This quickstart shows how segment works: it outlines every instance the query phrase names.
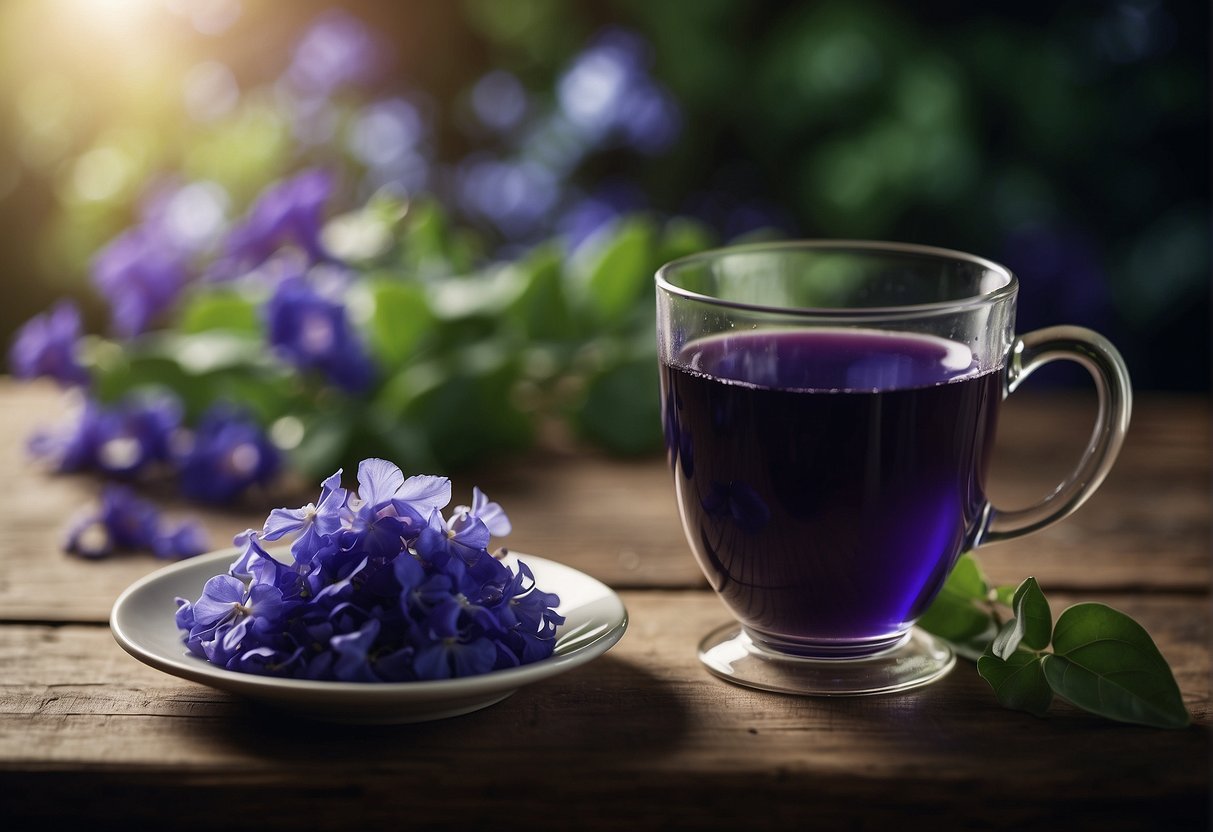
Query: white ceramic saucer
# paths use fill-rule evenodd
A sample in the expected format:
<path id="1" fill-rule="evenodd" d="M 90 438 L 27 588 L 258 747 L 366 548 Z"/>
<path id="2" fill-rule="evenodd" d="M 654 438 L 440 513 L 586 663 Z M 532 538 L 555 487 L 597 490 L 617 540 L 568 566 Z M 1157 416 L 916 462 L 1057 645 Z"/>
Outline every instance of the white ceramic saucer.
<path id="1" fill-rule="evenodd" d="M 208 578 L 224 572 L 238 553 L 230 548 L 165 567 L 135 582 L 120 595 L 111 612 L 110 627 L 118 643 L 135 658 L 166 673 L 319 719 L 363 723 L 404 723 L 434 720 L 468 713 L 500 702 L 521 687 L 573 669 L 605 653 L 623 636 L 629 619 L 619 595 L 597 580 L 565 565 L 536 556 L 512 554 L 508 563 L 520 558 L 532 569 L 538 586 L 561 597 L 557 611 L 567 619 L 558 631 L 554 655 L 544 661 L 461 679 L 398 683 L 360 683 L 282 679 L 226 670 L 187 653 L 175 623 L 176 597 L 198 598 Z"/>

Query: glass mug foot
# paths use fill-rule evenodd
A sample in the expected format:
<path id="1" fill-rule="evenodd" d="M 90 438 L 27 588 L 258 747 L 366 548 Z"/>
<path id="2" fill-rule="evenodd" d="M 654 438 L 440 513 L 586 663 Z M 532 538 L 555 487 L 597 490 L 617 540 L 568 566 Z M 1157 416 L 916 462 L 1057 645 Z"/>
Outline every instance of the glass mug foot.
<path id="1" fill-rule="evenodd" d="M 908 637 L 885 650 L 862 658 L 828 659 L 810 658 L 773 651 L 756 642 L 738 623 L 734 622 L 722 626 L 709 633 L 699 645 L 699 659 L 713 674 L 732 683 L 761 690 L 792 694 L 828 696 L 854 696 L 897 692 L 928 684 L 942 678 L 955 665 L 955 654 L 945 642 L 916 627 L 909 632 Z"/>

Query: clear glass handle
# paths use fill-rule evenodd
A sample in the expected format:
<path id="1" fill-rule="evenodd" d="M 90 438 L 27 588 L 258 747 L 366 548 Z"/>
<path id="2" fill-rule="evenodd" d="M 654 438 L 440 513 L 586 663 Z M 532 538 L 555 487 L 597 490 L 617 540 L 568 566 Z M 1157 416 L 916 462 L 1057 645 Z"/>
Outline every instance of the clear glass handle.
<path id="1" fill-rule="evenodd" d="M 1006 511 L 989 506 L 982 543 L 1003 541 L 1039 530 L 1071 514 L 1088 499 L 1104 479 L 1117 457 L 1130 421 L 1132 396 L 1128 371 L 1120 355 L 1112 344 L 1096 332 L 1076 326 L 1058 326 L 1038 330 L 1021 336 L 1014 346 L 1009 357 L 1005 383 L 1008 396 L 1036 369 L 1055 360 L 1072 360 L 1082 365 L 1091 373 L 1098 395 L 1098 412 L 1094 428 L 1081 460 L 1072 474 L 1043 499 L 1029 508 Z"/>

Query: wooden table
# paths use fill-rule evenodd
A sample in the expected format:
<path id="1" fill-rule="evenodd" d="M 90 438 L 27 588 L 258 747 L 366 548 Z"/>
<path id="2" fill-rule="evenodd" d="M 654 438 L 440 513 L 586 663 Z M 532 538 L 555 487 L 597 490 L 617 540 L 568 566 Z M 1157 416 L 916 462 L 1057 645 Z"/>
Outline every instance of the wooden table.
<path id="1" fill-rule="evenodd" d="M 1209 820 L 1210 407 L 1207 399 L 1141 396 L 1122 458 L 1098 495 L 1070 519 L 1036 536 L 986 549 L 979 558 L 992 580 L 1008 584 L 1035 574 L 1057 609 L 1088 598 L 1120 607 L 1145 625 L 1171 663 L 1196 724 L 1181 732 L 1111 724 L 1056 703 L 1048 720 L 1001 709 L 971 663 L 961 662 L 942 682 L 906 694 L 848 699 L 801 698 L 743 690 L 708 675 L 694 657 L 698 639 L 728 614 L 702 580 L 684 545 L 663 458 L 620 462 L 573 449 L 549 449 L 455 481 L 457 500 L 476 483 L 506 507 L 514 523 L 511 547 L 566 562 L 616 587 L 630 611 L 630 630 L 612 652 L 582 668 L 528 687 L 488 710 L 435 723 L 386 727 L 331 725 L 290 717 L 146 667 L 118 648 L 106 624 L 111 605 L 125 585 L 162 565 L 148 554 L 88 563 L 63 554 L 59 541 L 71 509 L 95 498 L 95 480 L 40 474 L 23 456 L 24 439 L 34 426 L 57 418 L 62 402 L 53 389 L 0 382 L 0 451 L 7 482 L 0 510 L 0 828 L 13 830 L 92 820 L 98 828 L 416 828 L 494 826 L 565 829 L 705 828 L 892 829 L 1046 828 L 1203 829 Z M 993 475 L 996 498 L 1020 505 L 1043 495 L 1076 456 L 1089 431 L 1093 403 L 1085 398 L 1021 394 L 1007 403 Z M 201 515 L 217 544 L 264 519 L 265 505 Z M 197 511 L 166 501 L 169 516 Z"/>

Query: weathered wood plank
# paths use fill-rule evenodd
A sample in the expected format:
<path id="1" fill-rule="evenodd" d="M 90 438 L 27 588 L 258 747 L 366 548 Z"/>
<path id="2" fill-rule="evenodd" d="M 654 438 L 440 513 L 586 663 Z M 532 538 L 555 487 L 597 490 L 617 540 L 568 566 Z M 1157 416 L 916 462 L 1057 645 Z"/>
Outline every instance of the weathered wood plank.
<path id="1" fill-rule="evenodd" d="M 1204 398 L 1147 398 L 1139 404 L 1122 459 L 1096 497 L 1071 518 L 1034 536 L 984 549 L 980 559 L 994 581 L 1010 583 L 1032 574 L 1047 588 L 1151 589 L 1205 591 L 1210 585 L 1209 406 Z M 615 460 L 581 450 L 548 449 L 455 478 L 457 500 L 468 501 L 472 484 L 479 484 L 506 506 L 516 529 L 506 542 L 513 548 L 562 561 L 618 587 L 687 588 L 705 585 L 686 548 L 663 459 Z M 54 419 L 60 399 L 52 388 L 0 381 L 0 464 L 19 475 L 24 486 L 10 491 L 0 509 L 0 620 L 103 621 L 120 590 L 160 564 L 149 556 L 135 555 L 93 564 L 62 554 L 61 539 L 71 513 L 95 498 L 98 483 L 86 477 L 54 477 L 37 472 L 24 457 L 23 442 L 35 425 Z M 1012 397 L 1007 406 L 991 480 L 995 499 L 1012 507 L 1032 502 L 1050 490 L 1078 454 L 1090 430 L 1089 404 L 1079 396 Z M 235 533 L 260 523 L 275 504 L 312 495 L 279 495 L 263 504 L 232 511 L 197 510 L 158 493 L 171 518 L 189 515 L 202 520 L 216 546 L 226 545 Z"/>
<path id="2" fill-rule="evenodd" d="M 1209 401 L 1201 398 L 1146 396 L 1136 402 L 1130 430 L 1117 463 L 1095 496 L 1072 516 L 1036 534 L 983 549 L 979 556 L 993 580 L 1015 583 L 1027 575 L 1036 575 L 1046 587 L 1125 590 L 1180 589 L 1207 591 L 1210 585 L 1210 465 L 1213 455 Z M 988 489 L 995 504 L 1008 508 L 1024 507 L 1044 497 L 1072 468 L 1090 435 L 1095 413 L 1094 399 L 1071 395 L 1012 396 L 1004 406 Z"/>
<path id="3" fill-rule="evenodd" d="M 296 719 L 151 670 L 124 654 L 103 627 L 10 625 L 0 630 L 0 816 L 45 820 L 90 814 L 115 825 L 156 818 L 184 829 L 213 824 L 217 815 L 256 817 L 260 827 L 364 827 L 406 818 L 413 827 L 501 812 L 508 825 L 571 813 L 570 826 L 599 829 L 625 822 L 640 828 L 725 827 L 744 819 L 774 827 L 837 826 L 874 829 L 943 812 L 954 828 L 1008 828 L 1072 817 L 1085 829 L 1200 828 L 1209 806 L 1209 622 L 1204 598 L 1122 596 L 1104 599 L 1143 621 L 1171 662 L 1197 725 L 1177 733 L 1114 725 L 1059 705 L 1046 721 L 1001 709 L 968 663 L 934 686 L 901 695 L 830 700 L 755 693 L 717 680 L 699 667 L 693 651 L 700 635 L 726 615 L 717 601 L 705 592 L 628 592 L 632 629 L 611 653 L 591 665 L 527 688 L 486 711 L 436 723 L 388 727 L 333 726 Z M 1076 599 L 1057 595 L 1058 609 Z"/>

